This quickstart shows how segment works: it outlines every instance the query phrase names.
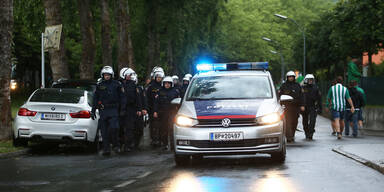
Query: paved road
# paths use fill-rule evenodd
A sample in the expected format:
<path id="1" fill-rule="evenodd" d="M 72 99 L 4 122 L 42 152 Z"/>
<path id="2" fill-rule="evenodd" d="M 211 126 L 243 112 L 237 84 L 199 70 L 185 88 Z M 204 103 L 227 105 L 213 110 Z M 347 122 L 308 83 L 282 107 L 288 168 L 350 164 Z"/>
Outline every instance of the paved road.
<path id="1" fill-rule="evenodd" d="M 333 191 L 337 192 L 348 191 L 384 191 L 384 175 L 372 169 L 332 151 L 336 146 L 355 144 L 371 144 L 384 143 L 384 139 L 379 137 L 343 138 L 341 141 L 330 135 L 330 121 L 319 116 L 314 141 L 305 141 L 302 132 L 297 133 L 295 143 L 289 145 L 287 149 L 287 161 L 283 164 L 271 163 L 269 157 L 264 155 L 219 158 L 215 157 L 206 157 L 192 166 L 184 168 L 175 168 L 171 153 L 148 149 L 124 155 L 105 158 L 92 154 L 88 154 L 77 148 L 45 148 L 33 151 L 27 156 L 17 158 L 0 160 L 0 191 L 101 191 L 105 192 L 112 191 L 159 191 L 163 192 L 190 191 L 312 191 Z"/>

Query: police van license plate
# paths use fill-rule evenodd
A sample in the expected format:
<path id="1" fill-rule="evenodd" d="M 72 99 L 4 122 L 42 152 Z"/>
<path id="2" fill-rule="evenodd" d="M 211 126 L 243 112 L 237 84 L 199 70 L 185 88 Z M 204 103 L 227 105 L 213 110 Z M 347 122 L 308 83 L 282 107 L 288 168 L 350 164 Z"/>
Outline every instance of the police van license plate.
<path id="1" fill-rule="evenodd" d="M 43 120 L 61 120 L 61 121 L 65 120 L 65 114 L 59 113 L 42 113 L 41 118 Z"/>
<path id="2" fill-rule="evenodd" d="M 210 133 L 210 140 L 213 141 L 235 141 L 242 140 L 244 139 L 243 132 L 218 132 L 214 133 Z"/>

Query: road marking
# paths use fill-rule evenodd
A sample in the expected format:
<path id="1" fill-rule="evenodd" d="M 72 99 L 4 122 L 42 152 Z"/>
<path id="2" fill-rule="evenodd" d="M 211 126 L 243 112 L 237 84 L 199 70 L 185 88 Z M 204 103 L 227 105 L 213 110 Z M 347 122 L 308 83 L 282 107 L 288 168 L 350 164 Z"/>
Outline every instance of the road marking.
<path id="1" fill-rule="evenodd" d="M 100 192 L 113 192 L 113 190 L 103 190 Z"/>
<path id="2" fill-rule="evenodd" d="M 121 188 L 131 184 L 137 181 L 135 180 L 129 180 L 125 182 L 115 186 L 115 188 Z"/>
<path id="3" fill-rule="evenodd" d="M 136 177 L 138 179 L 144 178 L 145 177 L 151 174 L 153 172 L 149 171 L 147 172 L 145 172 L 145 173 L 141 175 Z"/>

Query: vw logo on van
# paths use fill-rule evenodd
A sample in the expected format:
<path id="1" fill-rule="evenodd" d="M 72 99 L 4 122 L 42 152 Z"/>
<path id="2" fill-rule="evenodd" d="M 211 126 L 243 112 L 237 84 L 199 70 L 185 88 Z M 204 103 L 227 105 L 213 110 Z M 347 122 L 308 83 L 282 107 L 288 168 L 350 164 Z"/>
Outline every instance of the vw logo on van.
<path id="1" fill-rule="evenodd" d="M 231 120 L 227 118 L 226 118 L 222 120 L 222 126 L 226 128 L 230 126 L 231 122 Z"/>

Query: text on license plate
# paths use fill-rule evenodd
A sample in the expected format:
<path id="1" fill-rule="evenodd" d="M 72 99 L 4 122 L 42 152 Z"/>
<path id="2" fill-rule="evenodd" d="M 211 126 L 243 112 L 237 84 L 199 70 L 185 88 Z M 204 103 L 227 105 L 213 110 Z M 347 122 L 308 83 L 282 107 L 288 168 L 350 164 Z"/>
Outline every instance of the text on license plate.
<path id="1" fill-rule="evenodd" d="M 243 140 L 243 132 L 218 132 L 214 133 L 210 133 L 210 140 L 213 141 L 228 141 L 239 140 Z"/>
<path id="2" fill-rule="evenodd" d="M 44 120 L 65 120 L 65 114 L 57 113 L 42 113 L 41 119 Z"/>

